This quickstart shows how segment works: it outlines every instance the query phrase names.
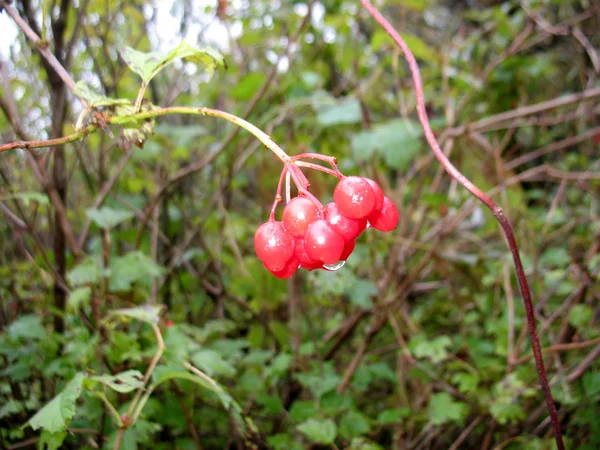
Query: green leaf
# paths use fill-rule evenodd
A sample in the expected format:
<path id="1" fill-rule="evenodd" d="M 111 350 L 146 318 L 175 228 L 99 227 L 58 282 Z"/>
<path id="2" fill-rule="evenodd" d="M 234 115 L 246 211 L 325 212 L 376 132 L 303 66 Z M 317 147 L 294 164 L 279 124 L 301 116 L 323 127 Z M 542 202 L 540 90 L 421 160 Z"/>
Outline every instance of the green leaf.
<path id="1" fill-rule="evenodd" d="M 403 419 L 410 416 L 410 409 L 405 407 L 406 408 L 396 408 L 384 410 L 378 415 L 377 422 L 383 425 L 402 423 Z"/>
<path id="2" fill-rule="evenodd" d="M 410 49 L 416 58 L 426 62 L 437 63 L 439 59 L 437 52 L 420 38 L 413 34 L 404 32 L 401 35 L 403 39 Z M 371 39 L 371 46 L 374 51 L 379 51 L 385 46 L 389 48 L 395 48 L 395 44 L 391 37 L 383 30 L 377 30 L 373 35 Z"/>
<path id="3" fill-rule="evenodd" d="M 373 282 L 369 280 L 358 279 L 353 283 L 351 285 L 347 292 L 351 302 L 357 306 L 363 309 L 368 309 L 372 307 L 371 297 L 377 294 L 377 288 Z"/>
<path id="4" fill-rule="evenodd" d="M 184 58 L 196 64 L 200 67 L 204 67 L 205 71 L 211 78 L 216 68 L 225 66 L 223 56 L 217 51 L 209 47 L 198 49 L 195 48 L 185 41 L 184 41 L 170 52 L 152 52 L 146 53 L 138 51 L 130 47 L 125 47 L 121 52 L 121 56 L 130 69 L 139 75 L 146 84 L 165 67 L 176 60 Z"/>
<path id="5" fill-rule="evenodd" d="M 184 379 L 195 383 L 209 391 L 214 393 L 221 402 L 225 410 L 231 414 L 238 427 L 243 433 L 247 433 L 249 430 L 255 432 L 256 430 L 254 424 L 243 416 L 241 407 L 231 396 L 228 392 L 215 381 L 207 375 L 201 376 L 184 371 L 160 370 L 160 365 L 155 372 L 159 371 L 159 377 L 158 375 L 149 389 L 153 390 L 159 385 L 167 381 L 174 379 Z"/>
<path id="6" fill-rule="evenodd" d="M 84 286 L 75 289 L 70 293 L 67 302 L 67 308 L 69 311 L 77 313 L 80 309 L 82 305 L 88 305 L 90 301 L 91 297 L 92 289 L 88 286 Z"/>
<path id="7" fill-rule="evenodd" d="M 88 103 L 92 107 L 96 107 L 118 105 L 131 104 L 130 100 L 124 99 L 118 99 L 106 97 L 95 92 L 83 79 L 77 82 L 74 93 L 79 97 L 84 98 Z"/>
<path id="8" fill-rule="evenodd" d="M 13 399 L 10 399 L 3 404 L 0 408 L 0 420 L 11 415 L 20 413 L 25 409 L 22 403 L 17 401 Z"/>
<path id="9" fill-rule="evenodd" d="M 304 448 L 298 441 L 291 436 L 287 434 L 280 433 L 267 437 L 267 442 L 269 446 L 275 450 L 303 450 Z"/>
<path id="10" fill-rule="evenodd" d="M 106 375 L 91 377 L 90 380 L 96 381 L 106 385 L 117 392 L 123 393 L 127 393 L 139 388 L 144 385 L 143 381 L 144 377 L 141 372 L 134 370 L 129 370 L 112 376 Z"/>
<path id="11" fill-rule="evenodd" d="M 152 259 L 148 257 L 139 251 L 134 251 L 122 256 L 114 258 L 111 264 L 110 279 L 109 288 L 111 292 L 129 291 L 133 283 L 144 280 L 148 283 L 152 277 L 157 277 L 161 276 L 163 272 L 163 268 L 155 263 Z"/>
<path id="12" fill-rule="evenodd" d="M 594 311 L 589 305 L 585 304 L 578 304 L 571 308 L 568 314 L 568 318 L 569 324 L 575 328 L 585 328 L 589 322 L 592 318 Z"/>
<path id="13" fill-rule="evenodd" d="M 221 354 L 213 350 L 207 349 L 203 349 L 191 356 L 193 363 L 204 371 L 210 376 L 220 376 L 231 377 L 235 375 L 236 371 L 234 367 L 222 358 Z"/>
<path id="14" fill-rule="evenodd" d="M 57 433 L 65 430 L 69 421 L 75 416 L 76 408 L 76 402 L 81 395 L 82 387 L 82 383 L 85 377 L 83 373 L 78 373 L 66 386 L 64 390 L 60 393 L 51 401 L 47 404 L 30 419 L 28 423 L 34 430 L 41 428 L 51 433 Z"/>
<path id="15" fill-rule="evenodd" d="M 439 58 L 436 51 L 417 36 L 409 33 L 404 32 L 400 34 L 416 58 L 425 61 L 434 63 L 438 62 Z"/>
<path id="16" fill-rule="evenodd" d="M 434 363 L 438 363 L 446 359 L 449 355 L 447 348 L 452 347 L 452 340 L 447 336 L 441 336 L 432 340 L 428 340 L 421 336 L 412 339 L 409 346 L 413 348 L 414 355 L 418 358 L 428 358 Z"/>
<path id="17" fill-rule="evenodd" d="M 324 444 L 330 444 L 334 443 L 337 433 L 337 428 L 332 419 L 319 420 L 311 418 L 297 426 L 297 429 L 308 437 L 313 442 Z"/>
<path id="18" fill-rule="evenodd" d="M 162 305 L 144 305 L 137 307 L 133 308 L 119 309 L 111 311 L 110 310 L 110 314 L 123 317 L 126 317 L 145 322 L 152 324 L 157 324 L 159 320 L 159 317 L 162 311 L 163 307 Z"/>
<path id="19" fill-rule="evenodd" d="M 105 206 L 98 209 L 92 208 L 86 210 L 86 216 L 102 229 L 111 229 L 121 223 L 134 217 L 134 213 L 126 210 L 118 210 Z"/>
<path id="20" fill-rule="evenodd" d="M 87 258 L 67 273 L 67 279 L 70 284 L 74 286 L 80 286 L 86 284 L 93 284 L 98 282 L 101 277 L 101 271 L 96 261 L 91 258 Z"/>
<path id="21" fill-rule="evenodd" d="M 40 450 L 55 450 L 60 449 L 67 435 L 66 431 L 51 433 L 45 430 L 40 434 L 40 440 L 38 441 L 37 448 Z"/>
<path id="22" fill-rule="evenodd" d="M 230 94 L 234 99 L 242 101 L 250 100 L 254 94 L 260 87 L 263 83 L 266 77 L 265 72 L 251 72 L 244 76 L 235 86 L 230 92 Z"/>
<path id="23" fill-rule="evenodd" d="M 349 97 L 337 102 L 338 103 L 323 105 L 318 105 L 317 110 L 317 121 L 324 127 L 334 126 L 334 125 L 359 123 L 361 120 L 361 113 L 359 101 L 353 97 Z"/>
<path id="24" fill-rule="evenodd" d="M 452 383 L 456 384 L 459 390 L 464 393 L 468 393 L 475 392 L 477 388 L 479 382 L 479 378 L 474 374 L 461 372 L 456 374 L 452 377 Z"/>
<path id="25" fill-rule="evenodd" d="M 461 402 L 454 401 L 451 395 L 445 392 L 433 395 L 429 405 L 429 413 L 430 421 L 435 425 L 440 425 L 446 422 L 451 421 L 459 423 L 465 418 L 468 413 L 468 406 Z"/>
<path id="26" fill-rule="evenodd" d="M 509 398 L 502 397 L 493 402 L 490 406 L 490 412 L 497 422 L 501 424 L 514 423 L 520 422 L 526 418 L 526 414 L 521 405 L 515 403 Z"/>
<path id="27" fill-rule="evenodd" d="M 10 325 L 7 330 L 7 333 L 10 338 L 14 340 L 25 339 L 34 339 L 38 340 L 44 338 L 46 335 L 46 331 L 42 324 L 39 316 L 31 314 L 27 314 L 20 317 L 12 323 Z"/>
<path id="28" fill-rule="evenodd" d="M 367 417 L 357 411 L 351 410 L 342 416 L 340 423 L 340 435 L 347 439 L 367 434 L 371 431 L 371 426 Z"/>
<path id="29" fill-rule="evenodd" d="M 17 199 L 22 201 L 27 208 L 33 200 L 41 205 L 49 205 L 49 199 L 46 194 L 41 193 L 37 192 L 20 192 L 18 193 L 12 194 L 5 196 L 0 197 L 0 201 L 4 201 L 12 199 Z"/>
<path id="30" fill-rule="evenodd" d="M 357 133 L 352 136 L 351 143 L 354 155 L 356 159 L 363 161 L 369 160 L 375 152 L 380 152 L 388 166 L 399 169 L 406 169 L 420 150 L 422 145 L 421 139 L 422 135 L 422 131 L 417 122 L 406 119 L 396 119 L 375 126 L 368 130 Z"/>
<path id="31" fill-rule="evenodd" d="M 582 379 L 582 383 L 585 394 L 591 398 L 600 395 L 600 373 L 587 372 L 583 375 Z"/>
<path id="32" fill-rule="evenodd" d="M 377 444 L 363 437 L 353 438 L 349 447 L 345 450 L 383 450 L 383 448 Z"/>

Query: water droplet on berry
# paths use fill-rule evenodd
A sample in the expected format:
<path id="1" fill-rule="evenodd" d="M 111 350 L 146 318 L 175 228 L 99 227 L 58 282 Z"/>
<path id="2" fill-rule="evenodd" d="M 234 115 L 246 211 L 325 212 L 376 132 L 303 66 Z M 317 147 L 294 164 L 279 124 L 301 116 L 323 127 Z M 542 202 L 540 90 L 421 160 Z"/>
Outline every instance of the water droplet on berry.
<path id="1" fill-rule="evenodd" d="M 346 261 L 342 260 L 341 260 L 336 263 L 332 264 L 324 264 L 323 267 L 329 271 L 336 271 L 340 269 L 345 265 Z"/>

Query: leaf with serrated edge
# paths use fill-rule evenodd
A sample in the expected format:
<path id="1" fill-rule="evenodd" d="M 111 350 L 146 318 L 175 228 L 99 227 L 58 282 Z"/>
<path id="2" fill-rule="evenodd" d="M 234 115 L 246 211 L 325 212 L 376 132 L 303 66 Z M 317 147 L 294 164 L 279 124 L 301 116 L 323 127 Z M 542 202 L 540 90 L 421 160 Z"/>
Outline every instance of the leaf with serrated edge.
<path id="1" fill-rule="evenodd" d="M 129 371 L 122 372 L 112 376 L 107 375 L 91 377 L 90 379 L 104 384 L 116 391 L 122 393 L 127 393 L 143 386 L 143 377 L 142 373 L 136 370 L 127 370 Z"/>
<path id="2" fill-rule="evenodd" d="M 151 390 L 163 383 L 172 379 L 184 379 L 195 383 L 216 394 L 225 409 L 231 413 L 236 422 L 237 427 L 246 433 L 249 427 L 252 431 L 256 431 L 252 422 L 244 418 L 241 407 L 218 383 L 207 376 L 205 378 L 183 371 L 169 371 L 161 374 L 149 389 Z"/>
<path id="3" fill-rule="evenodd" d="M 75 92 L 74 90 L 75 95 L 84 99 L 88 102 L 91 107 L 95 107 L 130 104 L 131 102 L 126 99 L 118 99 L 107 97 L 97 94 L 85 81 L 81 80 L 76 83 Z"/>
<path id="4" fill-rule="evenodd" d="M 159 316 L 164 306 L 146 305 L 133 308 L 119 309 L 111 311 L 110 314 L 134 319 L 149 323 L 158 324 Z"/>
<path id="5" fill-rule="evenodd" d="M 78 373 L 67 385 L 64 390 L 55 397 L 31 418 L 28 423 L 35 431 L 42 428 L 52 433 L 60 432 L 66 428 L 68 421 L 74 417 L 76 411 L 75 404 L 81 394 L 82 387 L 82 383 L 85 377 L 83 373 Z"/>
<path id="6" fill-rule="evenodd" d="M 212 76 L 217 67 L 224 67 L 225 63 L 222 55 L 215 50 L 209 47 L 198 49 L 195 48 L 185 41 L 170 52 L 151 52 L 147 53 L 138 51 L 130 47 L 125 47 L 121 52 L 121 56 L 130 69 L 138 74 L 146 84 L 165 67 L 177 59 L 185 58 L 197 64 L 202 64 L 209 76 Z"/>
<path id="7" fill-rule="evenodd" d="M 119 224 L 134 217 L 133 212 L 126 210 L 119 210 L 104 206 L 98 209 L 96 208 L 91 208 L 86 210 L 86 214 L 90 220 L 97 224 L 100 228 L 107 229 L 113 228 Z"/>

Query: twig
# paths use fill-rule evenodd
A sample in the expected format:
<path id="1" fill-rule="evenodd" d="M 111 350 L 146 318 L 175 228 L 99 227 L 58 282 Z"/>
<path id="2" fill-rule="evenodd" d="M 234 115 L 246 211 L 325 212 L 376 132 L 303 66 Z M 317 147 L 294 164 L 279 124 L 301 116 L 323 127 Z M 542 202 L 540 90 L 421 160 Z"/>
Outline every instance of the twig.
<path id="1" fill-rule="evenodd" d="M 470 423 L 459 436 L 449 449 L 450 450 L 458 450 L 460 446 L 466 439 L 473 430 L 481 421 L 481 417 L 478 417 Z"/>
<path id="2" fill-rule="evenodd" d="M 597 53 L 594 47 L 587 37 L 586 37 L 578 26 L 574 26 L 572 32 L 573 37 L 583 46 L 587 53 L 591 61 L 593 66 L 596 73 L 600 73 L 600 61 Z"/>
<path id="3" fill-rule="evenodd" d="M 469 124 L 449 129 L 444 132 L 444 137 L 447 137 L 458 136 L 476 131 L 486 131 L 490 128 L 500 123 L 523 117 L 528 116 L 582 101 L 589 100 L 600 96 L 600 88 L 591 88 L 578 93 L 563 96 L 535 104 L 521 107 L 485 118 Z M 444 138 L 440 138 L 443 142 Z"/>
<path id="4" fill-rule="evenodd" d="M 504 166 L 505 169 L 512 170 L 524 164 L 549 153 L 556 151 L 562 150 L 590 139 L 600 134 L 600 127 L 595 127 L 575 136 L 571 136 L 559 141 L 552 142 L 552 143 L 536 150 L 525 154 L 508 162 Z"/>
<path id="5" fill-rule="evenodd" d="M 543 353 L 550 353 L 560 351 L 565 351 L 586 348 L 600 343 L 600 338 L 596 338 L 588 341 L 579 342 L 558 344 L 551 346 L 542 349 Z M 513 362 L 514 365 L 516 365 L 524 363 L 531 359 L 534 356 L 530 354 L 522 357 Z"/>
<path id="6" fill-rule="evenodd" d="M 23 20 L 15 9 L 10 5 L 3 1 L 5 10 L 27 37 L 31 41 L 32 41 L 40 53 L 46 60 L 62 80 L 71 92 L 75 93 L 76 85 L 74 81 L 52 52 L 49 51 L 46 45 L 27 23 Z M 81 97 L 77 96 L 85 109 L 89 107 L 87 101 Z"/>
<path id="7" fill-rule="evenodd" d="M 578 366 L 567 376 L 567 381 L 570 383 L 574 381 L 580 377 L 594 361 L 596 359 L 600 356 L 600 344 L 588 354 L 584 360 L 580 362 Z"/>
<path id="8" fill-rule="evenodd" d="M 142 394 L 145 390 L 148 382 L 166 347 L 165 346 L 160 329 L 155 323 L 151 324 L 157 340 L 157 351 L 150 363 L 147 369 L 144 377 L 143 384 L 138 390 L 134 398 L 129 407 L 127 415 L 132 419 L 132 424 L 134 424 L 141 411 L 143 404 L 137 405 Z"/>
<path id="9" fill-rule="evenodd" d="M 466 178 L 448 159 L 442 151 L 430 126 L 425 103 L 421 77 L 417 62 L 409 48 L 399 34 L 368 0 L 361 0 L 362 4 L 373 17 L 386 31 L 402 51 L 411 71 L 417 100 L 417 112 L 427 140 L 434 154 L 448 173 L 464 187 L 488 207 L 501 225 L 511 251 L 526 311 L 527 320 L 539 377 L 554 429 L 554 433 L 558 450 L 564 450 L 564 446 L 560 424 L 553 398 L 548 383 L 540 346 L 529 288 L 520 257 L 518 248 L 511 225 L 500 207 L 490 198 Z M 597 92 L 600 96 L 600 88 Z"/>

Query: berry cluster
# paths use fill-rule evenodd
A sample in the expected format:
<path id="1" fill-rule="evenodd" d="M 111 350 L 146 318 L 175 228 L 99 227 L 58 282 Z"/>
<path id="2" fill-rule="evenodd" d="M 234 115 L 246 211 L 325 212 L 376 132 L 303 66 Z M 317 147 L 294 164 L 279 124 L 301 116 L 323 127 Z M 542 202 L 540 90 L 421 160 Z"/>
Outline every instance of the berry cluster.
<path id="1" fill-rule="evenodd" d="M 303 154 L 292 158 L 286 163 L 281 175 L 275 200 L 269 220 L 258 228 L 254 237 L 254 244 L 257 255 L 267 269 L 278 278 L 290 278 L 299 267 L 309 270 L 322 269 L 331 270 L 349 257 L 354 249 L 356 240 L 368 226 L 386 232 L 395 229 L 399 220 L 399 213 L 393 202 L 383 194 L 382 190 L 376 182 L 368 178 L 353 176 L 344 176 L 337 168 L 335 158 L 317 154 Z M 339 178 L 333 197 L 334 201 L 324 206 L 308 191 L 309 183 L 299 167 L 305 167 L 328 173 Z M 282 201 L 281 192 L 282 182 L 285 177 L 287 184 L 287 203 L 284 209 L 282 221 L 275 221 L 274 214 L 278 203 Z M 317 164 L 301 161 L 304 157 L 326 161 L 331 165 L 331 169 Z M 298 196 L 290 199 L 289 182 L 291 176 L 298 189 Z"/>

